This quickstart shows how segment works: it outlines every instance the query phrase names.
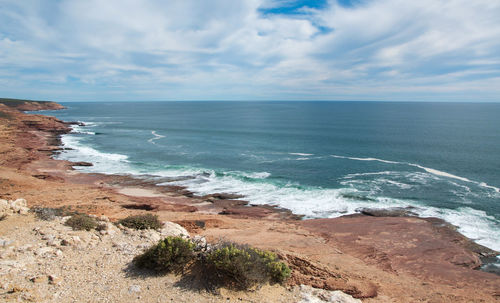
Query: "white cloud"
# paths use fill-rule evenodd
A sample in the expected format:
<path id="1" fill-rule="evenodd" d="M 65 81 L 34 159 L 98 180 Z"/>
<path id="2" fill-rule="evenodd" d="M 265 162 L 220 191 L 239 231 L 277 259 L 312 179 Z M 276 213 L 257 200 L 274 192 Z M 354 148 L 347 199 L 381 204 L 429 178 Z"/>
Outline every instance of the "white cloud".
<path id="1" fill-rule="evenodd" d="M 499 101 L 496 87 L 500 87 L 500 4 L 493 1 L 432 0 L 410 1 L 382 0 L 362 1 L 351 7 L 344 7 L 333 1 L 323 9 L 303 9 L 301 14 L 263 14 L 261 10 L 290 4 L 291 0 L 194 1 L 130 1 L 66 0 L 47 3 L 28 1 L 0 1 L 0 68 L 9 72 L 0 74 L 0 92 L 6 95 L 65 100 L 98 97 L 102 99 L 410 99 L 423 99 L 442 98 L 470 98 L 477 94 L 478 98 Z"/>

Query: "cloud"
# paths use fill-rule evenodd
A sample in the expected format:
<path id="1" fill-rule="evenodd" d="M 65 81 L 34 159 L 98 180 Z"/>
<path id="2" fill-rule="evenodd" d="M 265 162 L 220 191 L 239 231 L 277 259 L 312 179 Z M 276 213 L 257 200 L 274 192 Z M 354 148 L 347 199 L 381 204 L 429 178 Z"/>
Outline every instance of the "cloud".
<path id="1" fill-rule="evenodd" d="M 0 93 L 13 97 L 25 97 L 64 100 L 105 100 L 230 99 L 397 100 L 475 100 L 499 101 L 500 68 L 500 5 L 493 1 L 425 0 L 402 3 L 394 0 L 312 2 L 287 0 L 147 1 L 132 1 L 64 0 L 45 3 L 28 1 L 0 1 L 0 71 Z"/>

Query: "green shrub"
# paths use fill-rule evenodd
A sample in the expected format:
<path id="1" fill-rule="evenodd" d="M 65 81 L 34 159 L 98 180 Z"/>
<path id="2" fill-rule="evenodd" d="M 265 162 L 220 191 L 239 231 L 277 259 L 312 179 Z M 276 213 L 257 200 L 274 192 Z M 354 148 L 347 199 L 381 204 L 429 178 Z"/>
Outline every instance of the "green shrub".
<path id="1" fill-rule="evenodd" d="M 88 231 L 92 229 L 96 228 L 97 224 L 96 220 L 93 218 L 85 214 L 75 214 L 65 222 L 65 225 L 72 227 L 73 230 L 86 230 Z"/>
<path id="2" fill-rule="evenodd" d="M 146 214 L 144 215 L 140 215 L 128 216 L 128 217 L 118 221 L 118 223 L 123 225 L 123 226 L 140 230 L 145 229 L 157 229 L 162 227 L 162 223 L 163 222 L 159 221 L 158 216 L 150 214 Z"/>
<path id="3" fill-rule="evenodd" d="M 216 248 L 209 252 L 205 261 L 210 270 L 205 271 L 214 276 L 206 278 L 220 284 L 239 289 L 247 289 L 256 285 L 265 283 L 270 281 L 280 283 L 286 280 L 290 275 L 290 270 L 286 264 L 280 261 L 274 253 L 253 248 L 243 245 L 239 245 L 232 243 L 222 243 Z"/>
<path id="4" fill-rule="evenodd" d="M 170 236 L 162 240 L 156 245 L 150 248 L 140 255 L 135 257 L 133 261 L 138 267 L 150 269 L 159 272 L 181 271 L 188 263 L 194 259 L 195 255 L 194 250 L 195 244 L 189 240 L 186 240 L 180 237 Z"/>

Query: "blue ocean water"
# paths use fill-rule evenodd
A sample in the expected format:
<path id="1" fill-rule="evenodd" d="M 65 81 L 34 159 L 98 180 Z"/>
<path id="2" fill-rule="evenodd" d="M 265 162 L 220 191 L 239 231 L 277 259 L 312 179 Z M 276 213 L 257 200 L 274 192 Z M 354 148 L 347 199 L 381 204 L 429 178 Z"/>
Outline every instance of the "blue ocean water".
<path id="1" fill-rule="evenodd" d="M 63 103 L 69 109 L 47 113 L 67 121 L 83 121 L 85 126 L 75 127 L 72 133 L 63 136 L 63 144 L 71 149 L 56 156 L 62 159 L 93 162 L 94 166 L 80 169 L 87 171 L 157 177 L 159 182 L 165 182 L 165 177 L 173 177 L 169 184 L 182 185 L 199 195 L 220 192 L 243 194 L 250 203 L 278 205 L 310 218 L 339 216 L 354 213 L 363 207 L 387 208 L 412 206 L 418 215 L 440 217 L 457 226 L 463 234 L 490 248 L 500 250 L 500 104 L 445 103 L 342 102 L 89 102 L 85 103 Z"/>

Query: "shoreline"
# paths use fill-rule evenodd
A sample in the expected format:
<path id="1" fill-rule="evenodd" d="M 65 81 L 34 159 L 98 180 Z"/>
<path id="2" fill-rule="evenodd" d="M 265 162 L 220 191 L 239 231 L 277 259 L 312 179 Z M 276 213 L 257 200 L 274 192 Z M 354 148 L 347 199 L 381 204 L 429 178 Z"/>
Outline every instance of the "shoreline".
<path id="1" fill-rule="evenodd" d="M 31 121 L 23 125 L 32 138 L 15 138 L 13 145 L 23 150 L 28 157 L 17 159 L 15 153 L 5 167 L 5 157 L 13 153 L 6 152 L 2 154 L 4 161 L 0 163 L 3 178 L 14 184 L 9 191 L 3 185 L 1 198 L 12 199 L 26 188 L 26 179 L 36 179 L 42 189 L 45 185 L 44 197 L 32 190 L 26 198 L 31 205 L 55 206 L 70 205 L 79 210 L 99 215 L 106 214 L 113 220 L 136 212 L 152 211 L 158 214 L 160 218 L 174 221 L 184 226 L 191 232 L 204 234 L 210 240 L 226 238 L 263 247 L 276 249 L 290 262 L 318 262 L 317 270 L 310 273 L 299 271 L 292 279 L 292 283 L 308 282 L 312 286 L 323 288 L 351 289 L 356 288 L 361 298 L 372 297 L 373 302 L 389 298 L 404 303 L 405 289 L 397 284 L 400 277 L 405 286 L 432 282 L 434 289 L 429 293 L 428 285 L 414 286 L 417 298 L 426 298 L 437 293 L 457 296 L 453 286 L 465 283 L 472 296 L 458 290 L 458 297 L 467 303 L 471 298 L 500 299 L 500 277 L 472 269 L 478 266 L 481 252 L 467 246 L 466 238 L 446 227 L 441 226 L 444 221 L 412 217 L 383 217 L 354 215 L 331 219 L 319 219 L 301 220 L 289 211 L 270 206 L 250 206 L 233 196 L 217 194 L 197 198 L 183 187 L 158 186 L 129 176 L 116 176 L 77 172 L 69 161 L 50 159 L 53 152 L 61 148 L 55 145 L 58 136 L 65 132 L 69 132 L 68 123 L 50 117 L 6 111 L 20 121 Z M 71 187 L 76 193 L 72 193 L 62 187 Z M 400 236 L 409 236 L 406 240 Z"/>

